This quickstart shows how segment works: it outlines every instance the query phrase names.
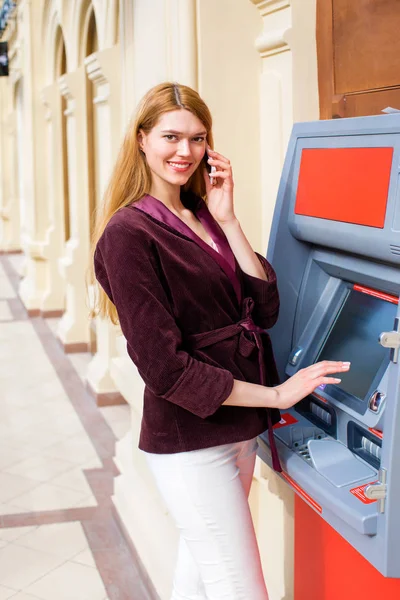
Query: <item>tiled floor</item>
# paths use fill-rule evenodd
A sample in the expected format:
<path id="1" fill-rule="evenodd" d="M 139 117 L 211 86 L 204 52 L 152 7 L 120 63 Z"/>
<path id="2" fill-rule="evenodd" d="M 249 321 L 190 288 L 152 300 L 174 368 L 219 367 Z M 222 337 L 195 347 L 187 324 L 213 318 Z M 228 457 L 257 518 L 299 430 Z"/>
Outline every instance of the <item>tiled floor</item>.
<path id="1" fill-rule="evenodd" d="M 23 263 L 21 256 L 0 256 L 0 600 L 148 600 L 140 575 L 123 537 L 113 518 L 111 497 L 114 477 L 118 474 L 112 459 L 115 452 L 115 442 L 129 432 L 130 414 L 128 405 L 98 408 L 85 389 L 84 373 L 91 358 L 89 354 L 65 355 L 54 335 L 57 319 L 28 318 L 16 292 Z"/>

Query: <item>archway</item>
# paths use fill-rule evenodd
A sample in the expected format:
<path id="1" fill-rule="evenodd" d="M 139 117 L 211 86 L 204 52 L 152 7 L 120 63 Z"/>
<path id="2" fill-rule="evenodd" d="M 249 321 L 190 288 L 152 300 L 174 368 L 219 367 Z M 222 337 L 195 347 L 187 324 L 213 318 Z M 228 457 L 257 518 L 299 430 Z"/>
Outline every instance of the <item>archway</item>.
<path id="1" fill-rule="evenodd" d="M 98 40 L 97 27 L 95 13 L 93 7 L 91 7 L 88 12 L 87 23 L 86 31 L 84 33 L 84 37 L 86 34 L 86 39 L 84 45 L 84 58 L 91 55 L 99 50 L 99 44 Z"/>

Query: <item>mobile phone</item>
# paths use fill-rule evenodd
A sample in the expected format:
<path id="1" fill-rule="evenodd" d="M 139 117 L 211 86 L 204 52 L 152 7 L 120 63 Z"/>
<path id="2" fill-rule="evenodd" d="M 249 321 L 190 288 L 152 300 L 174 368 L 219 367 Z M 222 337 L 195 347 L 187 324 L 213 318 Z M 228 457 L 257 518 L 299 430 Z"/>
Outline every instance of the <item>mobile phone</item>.
<path id="1" fill-rule="evenodd" d="M 209 172 L 210 177 L 210 181 L 211 185 L 214 185 L 215 181 L 215 178 L 214 178 L 210 175 L 216 171 L 216 167 L 215 166 L 211 166 L 208 162 L 209 156 L 207 152 L 205 152 L 204 156 L 204 160 L 206 167 L 208 174 Z"/>

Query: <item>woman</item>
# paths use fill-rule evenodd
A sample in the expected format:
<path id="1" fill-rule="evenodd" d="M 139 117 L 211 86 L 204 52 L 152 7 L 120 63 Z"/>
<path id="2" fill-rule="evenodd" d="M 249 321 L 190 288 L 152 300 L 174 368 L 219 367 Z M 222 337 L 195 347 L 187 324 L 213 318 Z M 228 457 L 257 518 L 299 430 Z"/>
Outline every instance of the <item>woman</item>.
<path id="1" fill-rule="evenodd" d="M 279 301 L 274 271 L 265 258 L 253 251 L 234 212 L 232 168 L 228 159 L 213 150 L 211 112 L 195 91 L 183 85 L 164 83 L 150 90 L 142 101 L 122 147 L 107 193 L 104 215 L 95 237 L 94 271 L 102 288 L 97 313 L 120 323 L 130 355 L 146 385 L 139 447 L 145 452 L 156 483 L 181 533 L 172 600 L 264 600 L 268 598 L 247 499 L 254 469 L 258 435 L 268 428 L 273 453 L 272 425 L 279 420 L 279 409 L 289 408 L 321 384 L 341 381 L 326 375 L 349 369 L 348 363 L 326 362 L 308 367 L 279 386 L 268 335 L 264 332 L 277 320 Z M 211 180 L 205 167 L 207 162 L 216 169 Z M 276 453 L 273 466 L 280 468 Z"/>

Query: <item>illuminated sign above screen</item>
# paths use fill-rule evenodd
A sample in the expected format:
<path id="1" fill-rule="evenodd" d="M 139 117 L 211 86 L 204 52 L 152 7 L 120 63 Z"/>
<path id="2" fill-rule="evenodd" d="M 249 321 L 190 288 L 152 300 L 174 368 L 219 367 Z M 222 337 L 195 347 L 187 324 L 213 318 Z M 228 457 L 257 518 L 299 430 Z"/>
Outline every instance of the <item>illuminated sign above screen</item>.
<path id="1" fill-rule="evenodd" d="M 393 156 L 393 148 L 389 147 L 373 148 L 325 148 L 303 149 L 301 159 L 295 209 L 295 214 L 379 228 L 384 228 L 390 176 Z"/>

